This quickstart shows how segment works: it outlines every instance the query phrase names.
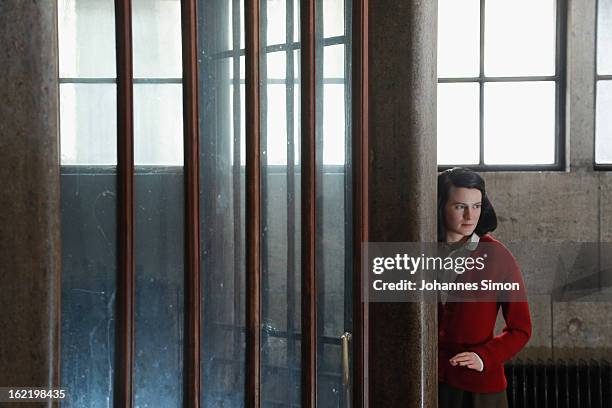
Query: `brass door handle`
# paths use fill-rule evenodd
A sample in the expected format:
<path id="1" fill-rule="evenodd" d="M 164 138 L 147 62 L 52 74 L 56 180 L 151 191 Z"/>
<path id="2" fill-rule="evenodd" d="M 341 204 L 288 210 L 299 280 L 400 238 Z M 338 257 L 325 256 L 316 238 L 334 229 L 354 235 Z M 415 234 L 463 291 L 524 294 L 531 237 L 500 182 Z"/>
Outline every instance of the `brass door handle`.
<path id="1" fill-rule="evenodd" d="M 351 406 L 350 397 L 350 389 L 351 391 L 350 382 L 350 347 L 351 333 L 346 332 L 341 336 L 342 356 L 343 384 L 346 400 L 346 406 L 349 407 Z"/>

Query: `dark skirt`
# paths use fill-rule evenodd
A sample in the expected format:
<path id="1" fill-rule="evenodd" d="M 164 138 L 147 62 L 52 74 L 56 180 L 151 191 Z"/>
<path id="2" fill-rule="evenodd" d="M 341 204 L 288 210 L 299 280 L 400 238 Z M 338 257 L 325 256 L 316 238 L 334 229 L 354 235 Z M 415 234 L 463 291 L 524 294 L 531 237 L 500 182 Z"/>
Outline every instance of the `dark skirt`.
<path id="1" fill-rule="evenodd" d="M 506 391 L 494 393 L 477 393 L 461 390 L 453 387 L 445 383 L 438 383 L 438 408 L 507 408 L 508 404 Z"/>

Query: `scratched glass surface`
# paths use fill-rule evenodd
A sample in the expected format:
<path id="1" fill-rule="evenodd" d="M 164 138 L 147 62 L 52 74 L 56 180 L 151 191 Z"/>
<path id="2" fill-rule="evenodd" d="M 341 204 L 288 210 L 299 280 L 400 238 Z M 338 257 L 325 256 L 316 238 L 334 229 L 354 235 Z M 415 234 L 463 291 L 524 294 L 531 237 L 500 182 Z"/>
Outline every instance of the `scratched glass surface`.
<path id="1" fill-rule="evenodd" d="M 184 279 L 184 177 L 182 167 L 140 167 L 136 168 L 135 185 L 135 261 L 136 271 L 135 336 L 135 405 L 142 408 L 180 407 L 182 403 Z"/>
<path id="2" fill-rule="evenodd" d="M 59 0 L 58 7 L 60 86 L 61 227 L 62 255 L 61 384 L 71 390 L 70 399 L 62 403 L 62 407 L 76 407 L 108 408 L 112 406 L 114 364 L 116 272 L 117 259 L 116 198 L 117 191 L 116 176 L 116 101 L 114 35 L 114 13 L 112 0 Z"/>
<path id="3" fill-rule="evenodd" d="M 342 349 L 340 339 L 344 332 L 351 331 L 351 238 L 351 209 L 347 204 L 351 198 L 350 159 L 350 122 L 351 116 L 350 79 L 350 36 L 342 37 L 343 45 L 325 45 L 322 52 L 317 53 L 316 115 L 317 141 L 316 152 L 317 176 L 316 183 L 317 207 L 316 261 L 318 277 L 317 288 L 317 337 L 318 341 L 317 406 L 326 408 L 350 406 L 350 398 L 342 382 L 344 370 L 349 368 L 342 365 Z M 316 22 L 316 43 L 322 43 L 321 35 L 325 38 L 342 35 L 351 24 L 350 13 L 350 2 L 339 0 L 323 0 L 323 9 Z"/>
<path id="4" fill-rule="evenodd" d="M 207 408 L 244 406 L 245 360 L 245 190 L 244 186 L 245 152 L 245 85 L 244 51 L 244 0 L 223 0 L 217 1 L 199 0 L 199 22 L 200 71 L 201 85 L 199 89 L 200 105 L 200 154 L 201 172 L 200 176 L 202 313 L 201 340 L 201 406 Z M 227 29 L 218 29 L 219 21 L 227 25 Z"/>
<path id="5" fill-rule="evenodd" d="M 117 257 L 116 204 L 116 172 L 114 167 L 93 167 L 89 168 L 61 166 L 62 266 L 62 301 L 61 384 L 71 390 L 70 399 L 62 403 L 62 407 L 77 408 L 82 407 L 107 408 L 112 406 L 114 359 L 115 283 Z"/>
<path id="6" fill-rule="evenodd" d="M 182 107 L 180 17 L 180 2 L 175 0 L 138 0 L 133 3 L 133 27 L 134 73 L 136 78 L 157 78 L 156 83 L 134 83 L 134 133 L 135 187 L 135 269 L 136 276 L 135 323 L 135 406 L 143 408 L 180 407 L 183 399 L 184 273 L 184 226 L 185 222 L 184 207 L 183 136 Z"/>
<path id="7" fill-rule="evenodd" d="M 300 195 L 300 174 L 297 166 L 299 162 L 300 128 L 298 83 L 295 77 L 300 63 L 291 44 L 299 42 L 299 35 L 294 28 L 298 25 L 295 9 L 299 7 L 299 2 L 291 0 L 269 0 L 262 3 L 263 27 L 267 32 L 268 41 L 264 46 L 282 44 L 284 48 L 279 51 L 262 53 L 261 62 L 264 75 L 261 88 L 262 102 L 262 185 L 262 271 L 263 275 L 262 290 L 262 400 L 265 406 L 299 406 L 301 394 L 300 367 L 301 353 L 299 339 L 301 328 L 301 313 L 300 218 L 301 214 Z"/>

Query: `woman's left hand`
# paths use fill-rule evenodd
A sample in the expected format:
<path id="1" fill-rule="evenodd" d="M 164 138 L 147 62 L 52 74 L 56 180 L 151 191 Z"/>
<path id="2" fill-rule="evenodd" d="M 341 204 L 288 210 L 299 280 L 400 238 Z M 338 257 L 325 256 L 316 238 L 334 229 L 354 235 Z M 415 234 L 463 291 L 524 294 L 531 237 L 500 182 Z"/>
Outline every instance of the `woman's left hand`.
<path id="1" fill-rule="evenodd" d="M 467 368 L 475 370 L 480 372 L 484 369 L 482 361 L 476 353 L 472 352 L 462 352 L 454 356 L 449 360 L 451 365 L 454 366 L 458 365 L 462 366 L 466 366 Z"/>

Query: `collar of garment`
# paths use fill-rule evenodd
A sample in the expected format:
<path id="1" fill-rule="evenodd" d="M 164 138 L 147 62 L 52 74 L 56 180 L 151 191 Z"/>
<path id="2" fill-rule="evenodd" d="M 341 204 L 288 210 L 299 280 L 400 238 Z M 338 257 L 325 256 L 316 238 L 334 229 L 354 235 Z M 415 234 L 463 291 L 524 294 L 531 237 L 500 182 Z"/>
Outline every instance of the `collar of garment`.
<path id="1" fill-rule="evenodd" d="M 450 251 L 449 256 L 451 256 L 456 253 L 462 251 L 466 250 L 471 252 L 475 250 L 478 246 L 481 237 L 474 232 L 463 245 L 456 247 Z"/>
<path id="2" fill-rule="evenodd" d="M 477 247 L 481 237 L 474 232 L 466 242 L 464 246 L 464 248 L 470 251 L 474 251 Z"/>

